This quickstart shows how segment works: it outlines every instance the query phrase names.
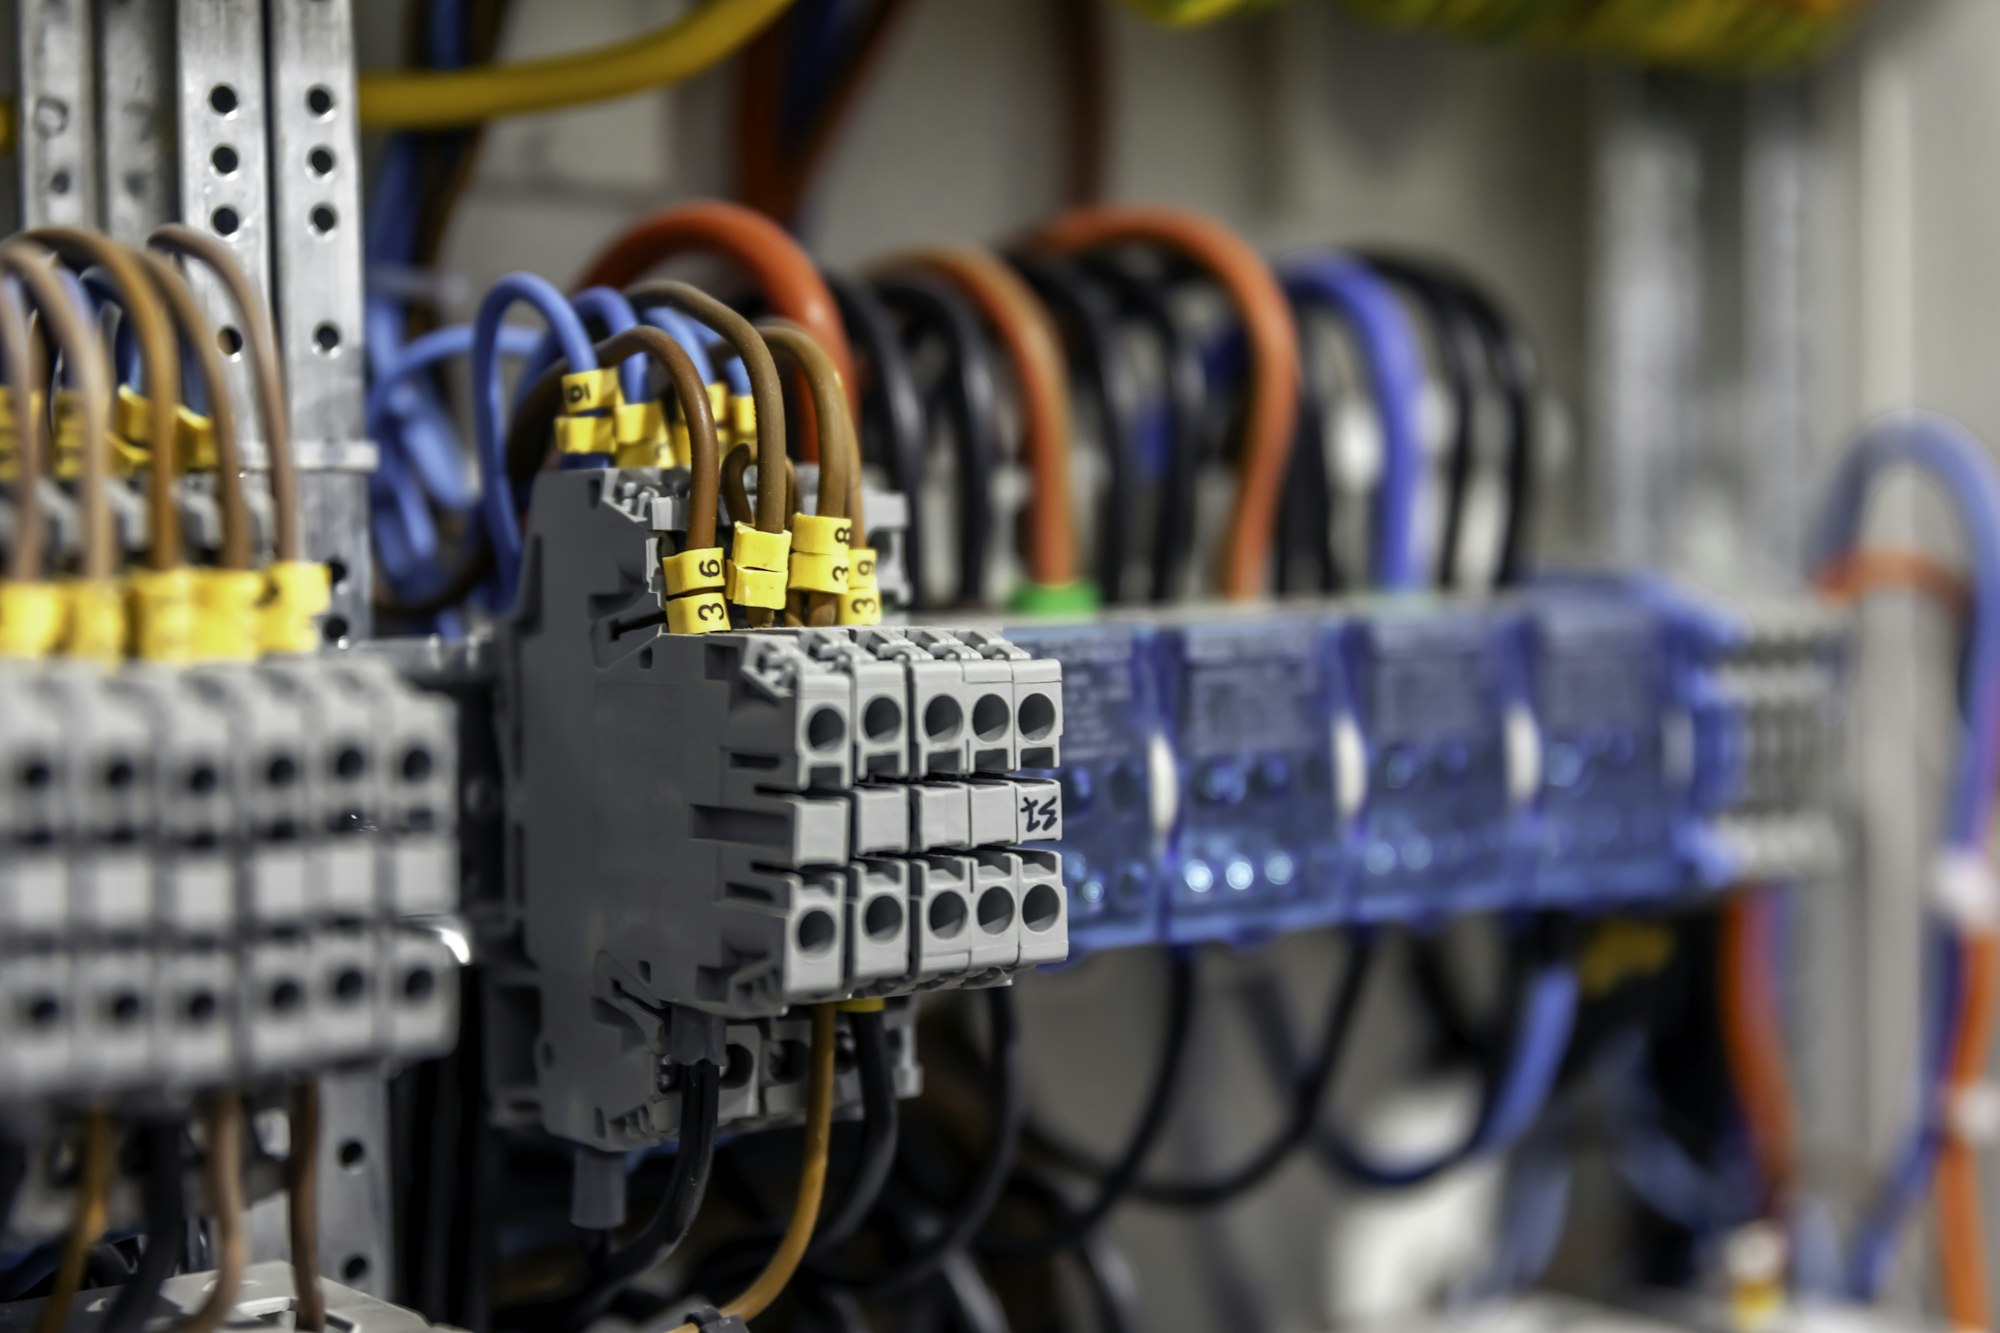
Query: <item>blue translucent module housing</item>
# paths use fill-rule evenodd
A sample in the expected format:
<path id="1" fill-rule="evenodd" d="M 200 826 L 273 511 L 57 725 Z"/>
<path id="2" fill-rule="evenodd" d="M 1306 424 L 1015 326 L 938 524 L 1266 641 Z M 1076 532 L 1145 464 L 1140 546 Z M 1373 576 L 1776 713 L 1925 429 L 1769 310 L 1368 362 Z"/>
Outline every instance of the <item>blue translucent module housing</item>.
<path id="1" fill-rule="evenodd" d="M 1344 603 L 1255 614 L 1221 611 L 1136 622 L 1008 629 L 1011 640 L 1064 663 L 1065 865 L 1073 953 L 1151 942 L 1253 941 L 1319 925 L 1391 921 L 1427 924 L 1465 913 L 1540 907 L 1609 912 L 1686 901 L 1743 879 L 1808 864 L 1831 840 L 1818 774 L 1826 768 L 1843 641 L 1840 625 L 1812 601 L 1771 601 L 1749 609 L 1645 577 L 1569 576 L 1487 603 L 1420 600 Z"/>
<path id="2" fill-rule="evenodd" d="M 1166 938 L 1175 942 L 1229 939 L 1244 941 L 1340 920 L 1343 894 L 1342 834 L 1334 791 L 1332 721 L 1339 693 L 1336 659 L 1325 651 L 1325 621 L 1304 615 L 1230 619 L 1162 626 L 1153 652 L 1178 788 L 1165 872 Z"/>
<path id="3" fill-rule="evenodd" d="M 1064 833 L 1062 847 L 1072 954 L 1157 941 L 1161 929 L 1162 793 L 1158 790 L 1156 768 L 1161 748 L 1157 691 L 1147 649 L 1152 631 L 1137 625 L 1093 624 L 1010 629 L 1009 640 L 1039 656 L 1062 662 L 1065 700 L 1062 768 L 1038 773 L 1057 778 L 1063 786 Z"/>

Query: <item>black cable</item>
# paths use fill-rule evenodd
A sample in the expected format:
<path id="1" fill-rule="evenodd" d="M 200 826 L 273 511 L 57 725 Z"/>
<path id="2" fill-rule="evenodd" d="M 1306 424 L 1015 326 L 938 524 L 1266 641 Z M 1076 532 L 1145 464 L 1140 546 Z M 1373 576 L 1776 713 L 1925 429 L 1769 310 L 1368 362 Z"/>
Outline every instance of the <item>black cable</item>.
<path id="1" fill-rule="evenodd" d="M 830 1209 L 823 1207 L 807 1256 L 808 1264 L 836 1249 L 860 1229 L 877 1202 L 895 1164 L 899 1137 L 899 1114 L 896 1077 L 883 1013 L 857 1011 L 846 1014 L 854 1038 L 856 1069 L 861 1092 L 862 1124 L 856 1167 L 838 1204 Z"/>
<path id="2" fill-rule="evenodd" d="M 1163 1207 L 1196 1209 L 1214 1207 L 1233 1200 L 1261 1184 L 1311 1137 L 1350 1033 L 1375 953 L 1375 938 L 1370 932 L 1355 932 L 1318 1046 L 1307 1066 L 1296 1074 L 1284 1123 L 1268 1141 L 1237 1166 L 1216 1176 L 1188 1179 L 1140 1179 L 1133 1187 L 1130 1196 Z M 1033 1147 L 1081 1174 L 1101 1176 L 1107 1169 L 1085 1152 L 1040 1133 L 1032 1141 Z"/>
<path id="3" fill-rule="evenodd" d="M 958 503 L 957 602 L 974 607 L 983 603 L 985 578 L 995 536 L 992 487 L 999 468 L 1000 445 L 997 437 L 998 389 L 991 350 L 978 313 L 962 294 L 948 284 L 926 274 L 905 272 L 878 282 L 874 289 L 891 310 L 909 322 L 905 336 L 934 337 L 943 345 L 947 370 L 941 388 L 958 457 Z M 913 579 L 924 571 L 912 570 Z"/>
<path id="4" fill-rule="evenodd" d="M 1199 989 L 1196 965 L 1191 955 L 1175 950 L 1169 953 L 1167 1016 L 1152 1080 L 1123 1152 L 1095 1184 L 1095 1196 L 1073 1209 L 1058 1192 L 1049 1196 L 1048 1203 L 1056 1218 L 1048 1230 L 1032 1236 L 1012 1237 L 988 1233 L 980 1238 L 980 1254 L 1016 1262 L 1036 1262 L 1073 1247 L 1088 1238 L 1133 1189 L 1151 1153 L 1167 1127 L 1194 1026 L 1195 1007 Z"/>
<path id="5" fill-rule="evenodd" d="M 155 1313 L 161 1289 L 177 1270 L 186 1228 L 185 1168 L 183 1144 L 184 1126 L 177 1118 L 147 1121 L 139 1130 L 144 1224 L 144 1247 L 132 1277 L 119 1292 L 102 1325 L 102 1333 L 139 1333 Z"/>
<path id="6" fill-rule="evenodd" d="M 1115 307 L 1096 281 L 1078 266 L 1056 259 L 1017 253 L 1007 257 L 1055 317 L 1066 344 L 1072 383 L 1096 412 L 1099 438 L 1108 462 L 1106 484 L 1098 506 L 1095 573 L 1102 601 L 1110 605 L 1125 602 L 1124 587 L 1136 547 L 1134 516 L 1143 486 L 1138 450 L 1139 393 L 1120 344 Z"/>
<path id="7" fill-rule="evenodd" d="M 1507 952 L 1507 974 L 1503 986 L 1505 1009 L 1495 1030 L 1509 1035 L 1482 1043 L 1480 1062 L 1482 1086 L 1479 1108 L 1463 1136 L 1444 1151 L 1425 1159 L 1393 1164 L 1377 1163 L 1358 1147 L 1350 1134 L 1325 1116 L 1316 1116 L 1310 1137 L 1315 1156 L 1327 1172 L 1377 1188 L 1407 1188 L 1428 1182 L 1473 1157 L 1482 1143 L 1506 1084 L 1506 1070 L 1516 1062 L 1514 1044 L 1527 1039 L 1519 1021 L 1527 995 L 1542 971 L 1572 947 L 1569 923 L 1550 915 L 1514 937 Z M 1252 976 L 1241 991 L 1268 1074 L 1298 1068 L 1285 1000 L 1273 977 L 1267 973 Z"/>
<path id="8" fill-rule="evenodd" d="M 582 1290 L 553 1304 L 502 1312 L 509 1326 L 544 1333 L 552 1329 L 582 1329 L 596 1320 L 626 1285 L 670 1256 L 687 1235 L 703 1202 L 713 1162 L 719 1116 L 720 1072 L 715 1064 L 704 1061 L 676 1067 L 681 1081 L 683 1110 L 677 1154 L 664 1196 L 647 1225 L 598 1264 Z"/>
<path id="9" fill-rule="evenodd" d="M 0 1234 L 4 1234 L 27 1178 L 30 1164 L 30 1157 L 26 1146 L 11 1134 L 0 1134 Z"/>
<path id="10" fill-rule="evenodd" d="M 864 459 L 873 458 L 882 468 L 891 486 L 906 497 L 909 508 L 903 555 L 911 577 L 912 609 L 924 610 L 926 601 L 922 572 L 926 567 L 927 535 L 922 503 L 928 436 L 927 415 L 914 373 L 888 310 L 872 290 L 841 275 L 827 274 L 826 279 L 839 307 L 848 335 L 870 373 L 863 389 L 860 431 Z"/>
<path id="11" fill-rule="evenodd" d="M 1137 1290 L 1125 1258 L 1102 1231 L 1092 1231 L 1079 1237 L 1069 1255 L 1088 1292 L 1101 1333 L 1134 1333 L 1145 1325 L 1139 1306 Z M 1057 1180 L 1026 1167 L 1017 1170 L 1013 1183 L 1016 1188 L 1057 1217 L 1074 1216 L 1081 1207 Z"/>
<path id="12" fill-rule="evenodd" d="M 133 1274 L 132 1265 L 116 1246 L 106 1241 L 100 1241 L 91 1245 L 86 1252 L 82 1290 L 94 1290 L 112 1287 L 122 1287 L 131 1281 Z"/>
<path id="13" fill-rule="evenodd" d="M 903 1258 L 878 1271 L 835 1271 L 829 1265 L 815 1270 L 826 1280 L 850 1288 L 867 1297 L 885 1298 L 912 1291 L 936 1275 L 947 1256 L 966 1247 L 983 1227 L 1002 1194 L 1013 1165 L 1025 1117 L 1025 1089 L 1022 1075 L 1018 1020 L 1010 987 L 995 987 L 985 991 L 991 1035 L 984 1099 L 992 1109 L 993 1123 L 979 1161 L 952 1211 L 939 1219 L 938 1230 L 914 1246 Z"/>
<path id="14" fill-rule="evenodd" d="M 1432 266 L 1383 251 L 1358 251 L 1357 256 L 1419 308 L 1429 329 L 1434 369 L 1446 392 L 1451 414 L 1451 432 L 1446 448 L 1446 491 L 1434 583 L 1448 589 L 1454 582 L 1467 492 L 1472 469 L 1476 428 L 1475 368 L 1484 358 L 1484 345 L 1475 322 L 1454 287 L 1440 280 Z"/>
<path id="15" fill-rule="evenodd" d="M 1483 362 L 1505 405 L 1507 438 L 1503 469 L 1507 501 L 1494 582 L 1510 587 L 1522 578 L 1533 507 L 1538 430 L 1537 411 L 1540 392 L 1540 365 L 1536 351 L 1509 315 L 1479 282 L 1448 263 L 1389 252 L 1370 252 L 1366 258 L 1371 265 L 1397 267 L 1419 273 L 1456 305 L 1468 323 L 1483 354 Z M 1456 562 L 1462 533 L 1447 513 L 1447 554 Z"/>
<path id="16" fill-rule="evenodd" d="M 1323 358 L 1310 354 L 1310 341 L 1305 333 L 1321 309 L 1315 303 L 1294 299 L 1290 302 L 1304 352 L 1300 388 L 1301 399 L 1274 536 L 1274 580 L 1279 595 L 1312 592 L 1337 594 L 1345 583 L 1332 549 L 1334 501 L 1325 430 L 1329 406 L 1334 400 L 1331 386 L 1326 384 Z"/>
<path id="17" fill-rule="evenodd" d="M 1104 255 L 1085 255 L 1078 260 L 1083 271 L 1109 291 L 1120 317 L 1135 323 L 1156 340 L 1163 362 L 1167 440 L 1160 466 L 1151 567 L 1151 598 L 1161 604 L 1174 599 L 1186 576 L 1194 548 L 1188 537 L 1195 524 L 1194 478 L 1199 462 L 1202 428 L 1207 408 L 1207 377 L 1201 346 L 1173 309 L 1169 294 Z"/>

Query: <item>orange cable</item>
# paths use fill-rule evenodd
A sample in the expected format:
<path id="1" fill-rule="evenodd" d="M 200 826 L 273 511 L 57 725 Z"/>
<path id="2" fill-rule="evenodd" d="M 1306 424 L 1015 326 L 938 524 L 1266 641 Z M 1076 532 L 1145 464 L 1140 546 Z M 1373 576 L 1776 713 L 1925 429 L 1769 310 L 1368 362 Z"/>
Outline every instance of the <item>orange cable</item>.
<path id="1" fill-rule="evenodd" d="M 1785 1046 L 1770 980 L 1765 904 L 1757 897 L 1771 890 L 1746 887 L 1732 896 L 1723 910 L 1719 985 L 1726 1061 L 1738 1093 L 1755 1155 L 1770 1187 L 1773 1208 L 1790 1193 L 1797 1161 L 1797 1133 Z"/>
<path id="2" fill-rule="evenodd" d="M 600 252 L 577 282 L 578 288 L 603 285 L 622 290 L 673 257 L 695 252 L 716 253 L 735 261 L 751 278 L 776 313 L 804 326 L 834 359 L 845 385 L 851 410 L 860 412 L 859 393 L 849 342 L 834 298 L 807 253 L 772 219 L 735 203 L 703 201 L 666 208 L 637 221 Z M 802 457 L 808 462 L 818 460 L 818 436 L 808 394 L 800 395 Z"/>
<path id="3" fill-rule="evenodd" d="M 1955 1330 L 1990 1330 L 1994 1328 L 1980 1195 L 1978 1150 L 1949 1118 L 1961 1098 L 1980 1083 L 2000 1018 L 2000 935 L 1988 930 L 1966 935 L 1960 945 L 1964 958 L 1963 1021 L 1952 1058 L 1947 1097 L 1947 1120 L 1934 1183 L 1941 1275 L 1948 1317 Z"/>
<path id="4" fill-rule="evenodd" d="M 1860 548 L 1820 572 L 1816 582 L 1822 592 L 1840 601 L 1853 601 L 1871 592 L 1893 588 L 1915 591 L 1945 605 L 1961 620 L 1970 612 L 1971 590 L 1963 575 L 1924 553 L 1890 548 Z"/>
<path id="5" fill-rule="evenodd" d="M 1073 423 L 1068 393 L 1067 371 L 1058 331 L 1049 313 L 1026 283 L 1013 270 L 990 253 L 970 247 L 949 247 L 912 252 L 889 262 L 887 269 L 927 269 L 966 293 L 1000 337 L 1021 396 L 1024 420 L 1024 452 L 1032 480 L 1028 517 L 1027 573 L 1032 582 L 1045 586 L 1066 586 L 1077 579 L 1075 517 L 1071 496 L 1070 458 Z"/>
<path id="6" fill-rule="evenodd" d="M 1263 592 L 1298 402 L 1300 359 L 1296 330 L 1283 290 L 1265 260 L 1233 231 L 1201 215 L 1165 208 L 1121 206 L 1079 209 L 1060 216 L 1034 232 L 1031 243 L 1050 251 L 1069 252 L 1138 243 L 1162 246 L 1192 261 L 1228 291 L 1247 336 L 1252 385 L 1240 477 L 1223 564 L 1223 592 L 1235 599 L 1254 598 Z"/>

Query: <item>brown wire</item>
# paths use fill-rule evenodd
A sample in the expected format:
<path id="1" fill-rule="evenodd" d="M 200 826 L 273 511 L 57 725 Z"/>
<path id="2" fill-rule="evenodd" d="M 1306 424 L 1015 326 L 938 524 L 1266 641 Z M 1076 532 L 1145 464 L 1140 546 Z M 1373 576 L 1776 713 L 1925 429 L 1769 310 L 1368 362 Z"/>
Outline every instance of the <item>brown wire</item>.
<path id="1" fill-rule="evenodd" d="M 245 498 L 241 449 L 226 374 L 212 326 L 183 276 L 172 264 L 152 253 L 142 253 L 144 263 L 184 343 L 193 352 L 196 369 L 209 400 L 209 414 L 217 455 L 217 489 L 222 521 L 222 539 L 219 554 L 220 568 L 249 571 L 255 566 L 250 519 Z M 153 440 L 153 456 L 178 447 L 178 433 L 165 441 Z"/>
<path id="2" fill-rule="evenodd" d="M 0 288 L 0 363 L 13 390 L 17 466 L 15 486 L 15 519 L 12 545 L 8 553 L 8 577 L 17 583 L 41 580 L 45 564 L 46 524 L 40 501 L 40 483 L 44 474 L 48 437 L 47 421 L 36 405 L 36 391 L 39 383 L 35 341 L 23 300 L 15 299 L 13 293 Z"/>
<path id="3" fill-rule="evenodd" d="M 750 377 L 757 424 L 758 465 L 760 478 L 783 475 L 786 456 L 785 414 L 782 387 L 771 352 L 752 324 L 729 306 L 688 283 L 658 279 L 633 285 L 624 292 L 635 305 L 647 301 L 665 301 L 709 327 L 736 351 Z M 784 532 L 789 511 L 784 494 L 777 488 L 760 484 L 756 505 L 756 527 L 765 532 Z M 749 621 L 754 625 L 768 619 L 753 607 Z"/>
<path id="4" fill-rule="evenodd" d="M 51 253 L 38 244 L 17 237 L 0 244 L 0 268 L 18 277 L 46 328 L 61 349 L 64 363 L 74 380 L 83 419 L 81 499 L 83 512 L 80 572 L 87 580 L 107 580 L 116 576 L 121 561 L 109 500 L 112 375 L 100 340 L 54 272 Z"/>
<path id="5" fill-rule="evenodd" d="M 22 235 L 45 246 L 74 268 L 102 268 L 133 330 L 143 365 L 151 416 L 150 438 L 170 445 L 174 441 L 182 389 L 178 348 L 166 313 L 155 296 L 146 272 L 131 251 L 107 238 L 76 228 L 41 226 Z M 177 469 L 174 449 L 156 446 L 148 474 L 149 564 L 155 570 L 172 570 L 186 562 L 176 494 Z"/>
<path id="6" fill-rule="evenodd" d="M 1300 354 L 1289 302 L 1266 260 L 1242 238 L 1211 219 L 1178 210 L 1154 207 L 1116 206 L 1073 210 L 1041 226 L 1031 240 L 1036 247 L 1064 254 L 1136 243 L 1165 248 L 1195 263 L 1228 292 L 1248 342 L 1251 376 L 1237 493 L 1224 555 L 1224 593 L 1234 599 L 1256 598 L 1263 591 L 1298 406 Z"/>
<path id="7" fill-rule="evenodd" d="M 966 294 L 1001 338 L 1021 397 L 1025 421 L 1023 450 L 1032 481 L 1028 515 L 1029 548 L 1025 555 L 1028 575 L 1036 584 L 1059 587 L 1077 579 L 1075 517 L 1072 503 L 1070 459 L 1072 424 L 1066 365 L 1054 321 L 1024 281 L 992 254 L 969 247 L 951 247 L 913 252 L 890 262 L 888 269 L 924 269 L 936 274 Z"/>
<path id="8" fill-rule="evenodd" d="M 181 224 L 167 224 L 155 230 L 148 242 L 153 247 L 202 264 L 216 276 L 228 292 L 243 328 L 244 349 L 252 361 L 260 422 L 264 432 L 274 507 L 274 544 L 278 561 L 298 561 L 303 555 L 297 471 L 281 352 L 268 308 L 227 245 L 213 237 Z"/>
<path id="9" fill-rule="evenodd" d="M 750 443 L 735 445 L 723 462 L 720 481 L 723 504 L 732 521 L 754 524 L 754 510 L 745 479 L 748 468 L 756 463 L 755 452 Z M 787 457 L 784 472 L 784 492 L 787 512 L 793 512 L 797 503 L 798 487 L 795 467 Z"/>
<path id="10" fill-rule="evenodd" d="M 295 1293 L 294 1327 L 304 1333 L 319 1333 L 326 1325 L 326 1302 L 319 1269 L 319 1168 L 322 1109 L 318 1080 L 306 1079 L 295 1085 L 292 1101 L 290 1146 L 286 1163 L 286 1178 L 289 1238 Z"/>
<path id="11" fill-rule="evenodd" d="M 859 544 L 853 534 L 859 530 L 858 499 L 860 468 L 858 441 L 838 368 L 825 350 L 804 328 L 782 318 L 760 320 L 755 327 L 770 348 L 795 362 L 808 381 L 821 431 L 820 473 L 816 507 L 818 515 L 849 518 L 849 547 Z M 796 613 L 803 624 L 832 625 L 838 621 L 839 599 L 835 594 L 813 591 L 796 597 Z"/>
<path id="12" fill-rule="evenodd" d="M 1056 51 L 1062 70 L 1065 160 L 1062 192 L 1066 205 L 1073 208 L 1098 203 L 1104 192 L 1110 134 L 1109 93 L 1111 82 L 1104 6 L 1094 0 L 1048 0 L 1051 22 L 1055 25 Z"/>
<path id="13" fill-rule="evenodd" d="M 233 1309 L 246 1264 L 246 1243 L 242 1228 L 243 1196 L 241 1181 L 243 1117 L 239 1094 L 227 1089 L 209 1095 L 205 1114 L 206 1182 L 209 1209 L 215 1224 L 216 1267 L 213 1283 L 202 1307 L 177 1326 L 176 1333 L 216 1333 Z"/>
<path id="14" fill-rule="evenodd" d="M 109 1117 L 102 1111 L 91 1111 L 84 1118 L 80 1148 L 80 1167 L 73 1221 L 60 1256 L 50 1293 L 45 1299 L 34 1327 L 36 1333 L 62 1333 L 84 1276 L 89 1250 L 107 1226 L 108 1197 L 113 1165 L 113 1148 Z"/>

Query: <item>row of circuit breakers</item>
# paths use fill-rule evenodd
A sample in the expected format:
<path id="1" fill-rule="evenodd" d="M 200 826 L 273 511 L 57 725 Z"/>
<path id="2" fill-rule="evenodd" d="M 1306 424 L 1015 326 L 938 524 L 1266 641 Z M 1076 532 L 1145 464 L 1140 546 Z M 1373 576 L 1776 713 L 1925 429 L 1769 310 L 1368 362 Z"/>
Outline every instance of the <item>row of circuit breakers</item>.
<path id="1" fill-rule="evenodd" d="M 679 1113 L 662 1064 L 705 1054 L 730 1069 L 725 1118 L 740 1127 L 797 1115 L 802 1103 L 803 1001 L 880 996 L 906 1036 L 912 994 L 987 984 L 1096 950 L 1165 942 L 1255 942 L 1291 930 L 1540 906 L 1611 910 L 1683 902 L 1747 879 L 1809 874 L 1833 855 L 1827 792 L 1846 628 L 1838 614 L 1806 600 L 1742 608 L 1642 578 L 1559 578 L 1489 601 L 1408 599 L 1200 609 L 1067 623 L 978 622 L 669 634 L 658 625 L 658 557 L 685 523 L 684 472 L 545 473 L 534 492 L 518 610 L 467 640 L 389 640 L 315 658 L 213 667 L 13 665 L 0 678 L 0 1088 L 10 1100 L 152 1097 L 424 1057 L 455 1041 L 460 964 L 480 960 L 488 1089 L 498 1117 L 615 1154 L 673 1138 Z M 899 588 L 898 496 L 868 494 L 883 589 Z M 901 1040 L 904 1087 L 916 1088 L 912 1042 Z"/>

